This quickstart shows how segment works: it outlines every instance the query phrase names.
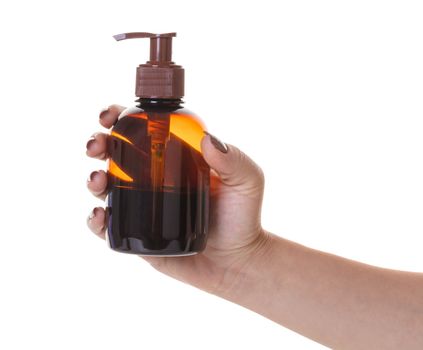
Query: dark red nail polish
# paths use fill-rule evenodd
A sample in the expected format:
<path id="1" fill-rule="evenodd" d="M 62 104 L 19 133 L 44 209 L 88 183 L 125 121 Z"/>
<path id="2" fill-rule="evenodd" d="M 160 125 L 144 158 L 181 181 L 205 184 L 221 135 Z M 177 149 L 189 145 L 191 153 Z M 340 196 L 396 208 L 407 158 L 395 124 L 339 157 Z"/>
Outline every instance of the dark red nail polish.
<path id="1" fill-rule="evenodd" d="M 95 141 L 95 139 L 96 141 L 95 136 L 91 136 L 91 138 L 89 140 L 86 145 L 86 149 L 89 150 L 92 145 Z"/>
<path id="2" fill-rule="evenodd" d="M 101 208 L 97 207 L 93 209 L 89 216 L 89 220 L 91 220 L 97 216 L 98 212 L 100 209 Z"/>
<path id="3" fill-rule="evenodd" d="M 94 208 L 91 212 L 88 218 L 90 220 L 92 220 L 96 215 L 96 209 L 98 208 Z"/>
<path id="4" fill-rule="evenodd" d="M 89 175 L 88 182 L 89 182 L 93 181 L 95 178 L 99 173 L 98 171 L 94 171 Z"/>
<path id="5" fill-rule="evenodd" d="M 216 137 L 206 131 L 204 131 L 205 134 L 210 136 L 210 139 L 215 148 L 219 150 L 219 151 L 223 153 L 227 153 L 228 152 L 228 148 L 226 144 L 221 141 Z"/>
<path id="6" fill-rule="evenodd" d="M 107 114 L 109 111 L 110 107 L 106 107 L 108 108 L 103 108 L 99 114 L 99 119 L 103 119 Z"/>

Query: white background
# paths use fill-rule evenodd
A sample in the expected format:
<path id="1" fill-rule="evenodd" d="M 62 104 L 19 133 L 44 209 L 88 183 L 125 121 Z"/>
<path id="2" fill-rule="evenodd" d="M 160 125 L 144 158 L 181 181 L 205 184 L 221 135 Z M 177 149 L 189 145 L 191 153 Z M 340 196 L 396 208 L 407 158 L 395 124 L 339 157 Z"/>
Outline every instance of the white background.
<path id="1" fill-rule="evenodd" d="M 84 222 L 91 208 L 102 204 L 88 194 L 84 184 L 89 173 L 105 164 L 85 158 L 85 144 L 92 132 L 98 131 L 98 110 L 111 103 L 134 105 L 134 75 L 136 66 L 148 59 L 148 41 L 114 42 L 112 35 L 127 31 L 178 32 L 174 45 L 174 60 L 186 69 L 186 106 L 202 116 L 212 133 L 244 150 L 263 167 L 267 178 L 263 216 L 264 228 L 305 245 L 376 265 L 405 270 L 423 271 L 422 239 L 423 235 L 423 49 L 423 9 L 420 1 L 125 1 L 13 1 L 0 2 L 1 185 L 0 226 L 0 349 L 259 349 L 320 349 L 324 348 L 255 314 L 155 272 L 139 258 L 113 252 L 87 229 Z"/>

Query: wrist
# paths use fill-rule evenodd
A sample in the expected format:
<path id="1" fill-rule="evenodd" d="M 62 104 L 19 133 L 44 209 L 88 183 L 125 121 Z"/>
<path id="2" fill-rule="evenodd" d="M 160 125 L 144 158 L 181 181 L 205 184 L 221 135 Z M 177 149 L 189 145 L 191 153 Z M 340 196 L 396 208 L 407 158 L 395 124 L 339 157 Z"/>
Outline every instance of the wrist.
<path id="1" fill-rule="evenodd" d="M 238 303 L 251 291 L 253 286 L 258 283 L 262 283 L 264 275 L 269 265 L 273 259 L 272 257 L 275 244 L 280 238 L 260 228 L 260 232 L 255 240 L 238 253 L 238 256 L 232 264 L 226 269 L 225 276 L 219 289 L 214 291 L 214 294 L 225 299 Z"/>

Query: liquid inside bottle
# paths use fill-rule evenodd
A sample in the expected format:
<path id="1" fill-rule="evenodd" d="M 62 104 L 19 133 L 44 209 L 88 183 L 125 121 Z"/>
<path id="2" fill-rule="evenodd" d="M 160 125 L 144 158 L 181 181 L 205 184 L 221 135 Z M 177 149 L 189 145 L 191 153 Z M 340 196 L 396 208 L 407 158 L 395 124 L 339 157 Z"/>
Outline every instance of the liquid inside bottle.
<path id="1" fill-rule="evenodd" d="M 108 150 L 110 157 L 108 167 L 108 176 L 109 186 L 107 216 L 107 239 L 111 248 L 118 251 L 143 255 L 152 255 L 173 256 L 194 254 L 204 249 L 207 240 L 208 222 L 210 169 L 202 157 L 200 145 L 204 130 L 202 122 L 186 109 L 181 108 L 179 100 L 145 100 L 138 107 L 126 110 L 113 128 L 109 139 Z"/>

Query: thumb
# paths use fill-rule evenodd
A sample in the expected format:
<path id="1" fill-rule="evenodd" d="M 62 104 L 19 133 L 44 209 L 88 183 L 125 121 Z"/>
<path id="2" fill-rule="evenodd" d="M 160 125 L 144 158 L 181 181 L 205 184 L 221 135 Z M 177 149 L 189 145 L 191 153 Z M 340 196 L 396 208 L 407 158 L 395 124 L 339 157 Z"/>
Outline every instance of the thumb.
<path id="1" fill-rule="evenodd" d="M 263 190 L 264 184 L 264 176 L 260 167 L 244 153 L 234 146 L 225 144 L 216 137 L 206 132 L 205 131 L 205 136 L 202 140 L 201 144 L 203 156 L 206 161 L 213 170 L 218 174 L 221 181 L 224 185 L 238 187 L 242 192 L 251 194 L 258 191 L 259 193 Z"/>

